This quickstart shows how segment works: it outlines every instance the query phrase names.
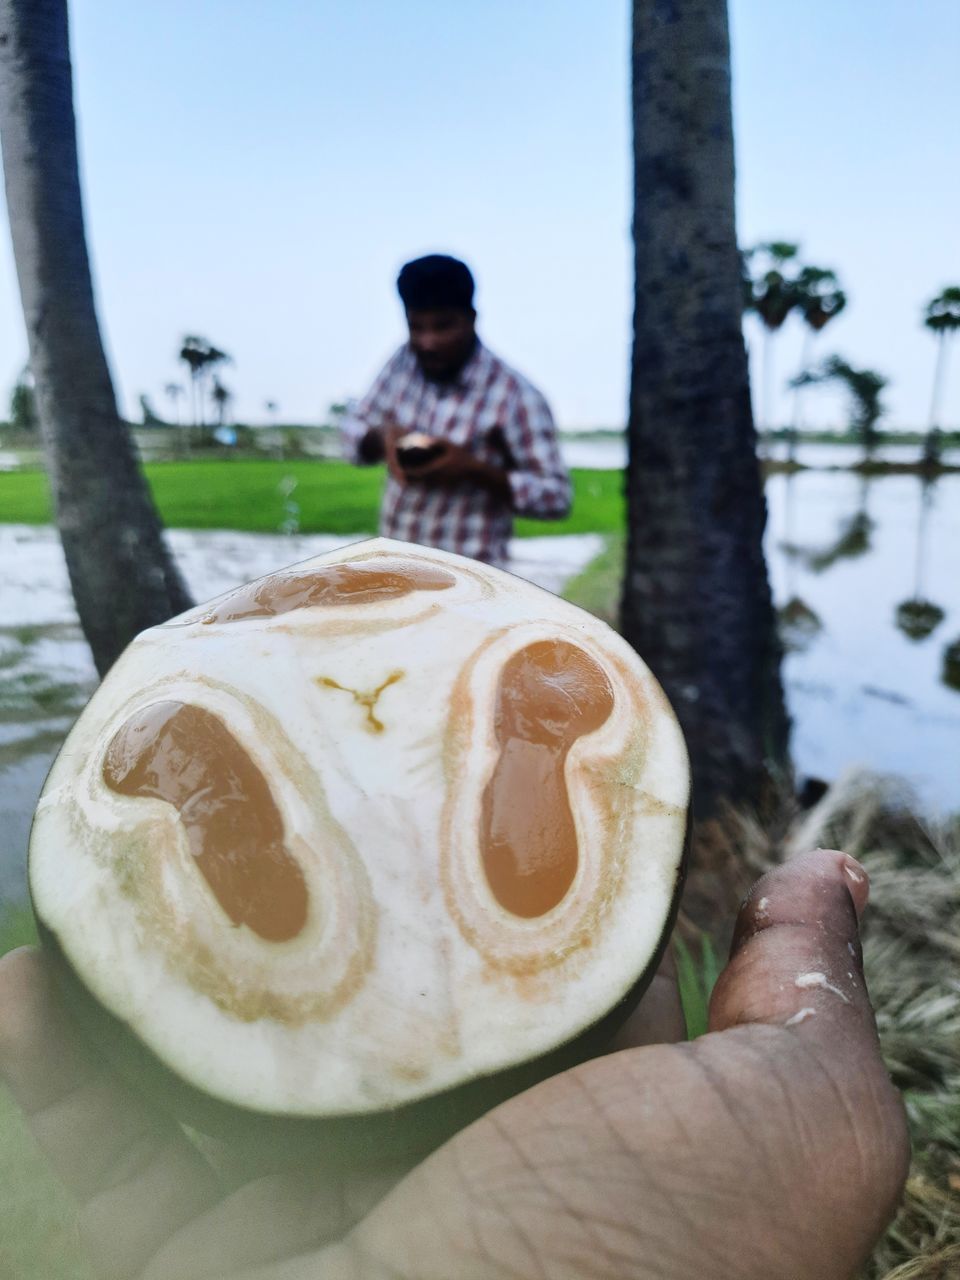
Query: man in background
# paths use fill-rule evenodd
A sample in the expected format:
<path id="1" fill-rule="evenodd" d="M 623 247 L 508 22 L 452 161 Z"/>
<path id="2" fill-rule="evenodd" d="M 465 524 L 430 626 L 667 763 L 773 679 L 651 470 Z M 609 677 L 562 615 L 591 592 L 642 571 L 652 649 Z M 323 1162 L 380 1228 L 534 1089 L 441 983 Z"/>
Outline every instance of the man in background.
<path id="1" fill-rule="evenodd" d="M 391 358 L 342 427 L 347 458 L 360 465 L 386 460 L 389 474 L 380 515 L 380 534 L 461 554 L 505 568 L 514 515 L 548 519 L 562 519 L 570 509 L 571 489 L 550 410 L 542 394 L 483 345 L 477 335 L 473 277 L 465 264 L 445 255 L 430 255 L 405 264 L 396 284 L 405 311 L 410 340 Z"/>

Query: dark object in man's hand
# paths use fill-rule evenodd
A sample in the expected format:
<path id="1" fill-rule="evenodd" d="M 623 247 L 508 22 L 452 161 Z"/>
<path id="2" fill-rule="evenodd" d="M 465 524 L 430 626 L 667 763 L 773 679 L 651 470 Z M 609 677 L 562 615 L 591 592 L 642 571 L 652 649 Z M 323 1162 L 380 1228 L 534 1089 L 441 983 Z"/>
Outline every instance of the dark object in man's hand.
<path id="1" fill-rule="evenodd" d="M 422 466 L 440 456 L 444 449 L 444 442 L 423 433 L 414 432 L 401 437 L 396 444 L 397 459 L 404 469 L 415 469 Z"/>

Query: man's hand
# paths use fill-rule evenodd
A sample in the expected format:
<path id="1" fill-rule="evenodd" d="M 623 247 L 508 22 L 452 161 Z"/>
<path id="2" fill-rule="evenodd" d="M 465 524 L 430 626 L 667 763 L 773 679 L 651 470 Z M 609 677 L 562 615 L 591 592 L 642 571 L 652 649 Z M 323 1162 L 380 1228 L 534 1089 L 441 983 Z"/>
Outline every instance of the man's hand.
<path id="1" fill-rule="evenodd" d="M 222 1198 L 209 1167 L 174 1124 L 131 1094 L 78 1043 L 37 953 L 21 950 L 0 961 L 0 1068 L 51 1162 L 79 1198 L 79 1229 L 101 1275 L 116 1280 L 505 1280 L 509 1278 L 695 1280 L 841 1280 L 853 1276 L 895 1209 L 910 1158 L 902 1107 L 884 1069 L 861 969 L 857 922 L 869 893 L 864 869 L 844 854 L 820 850 L 772 871 L 757 884 L 740 912 L 731 958 L 712 996 L 709 1035 L 684 1043 L 677 989 L 668 962 L 609 1053 L 540 1084 L 488 1113 L 403 1177 L 398 1170 L 339 1182 L 318 1170 L 261 1178 Z"/>
<path id="2" fill-rule="evenodd" d="M 399 460 L 397 446 L 398 441 L 406 433 L 405 429 L 399 426 L 391 415 L 385 415 L 380 425 L 369 428 L 358 446 L 358 457 L 363 464 L 375 464 L 384 461 L 391 476 L 398 482 L 402 484 L 406 483 L 407 475 Z"/>
<path id="3" fill-rule="evenodd" d="M 444 438 L 435 438 L 433 447 L 438 447 L 440 452 L 423 463 L 406 464 L 405 469 L 408 478 L 429 483 L 452 484 L 471 479 L 477 471 L 478 460 L 466 449 Z"/>
<path id="4" fill-rule="evenodd" d="M 379 429 L 383 445 L 384 456 L 389 474 L 399 483 L 404 484 L 406 480 L 406 475 L 399 461 L 397 450 L 397 442 L 405 432 L 391 416 L 386 416 Z"/>
<path id="5" fill-rule="evenodd" d="M 427 462 L 417 465 L 408 465 L 403 468 L 406 481 L 437 485 L 452 485 L 468 482 L 478 487 L 495 493 L 505 500 L 509 500 L 511 492 L 507 474 L 503 469 L 479 459 L 467 449 L 444 438 L 436 438 L 436 443 L 441 446 L 441 451 Z"/>

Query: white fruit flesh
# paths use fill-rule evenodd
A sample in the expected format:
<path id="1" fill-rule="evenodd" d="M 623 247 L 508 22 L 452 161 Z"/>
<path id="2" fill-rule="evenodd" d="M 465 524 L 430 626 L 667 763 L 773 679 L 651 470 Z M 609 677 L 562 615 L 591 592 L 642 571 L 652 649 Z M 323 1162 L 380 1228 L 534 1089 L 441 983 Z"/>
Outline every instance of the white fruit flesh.
<path id="1" fill-rule="evenodd" d="M 390 599 L 334 599 L 268 616 L 229 617 L 232 595 L 139 636 L 112 670 L 69 736 L 44 788 L 31 838 L 30 877 L 35 909 L 82 983 L 174 1073 L 213 1097 L 271 1114 L 330 1116 L 384 1111 L 537 1057 L 588 1029 L 629 992 L 650 965 L 670 914 L 684 843 L 689 782 L 684 741 L 663 693 L 635 652 L 599 621 L 518 578 L 447 553 L 376 539 L 300 565 L 273 582 L 289 583 L 339 564 L 403 573 L 411 566 L 448 573 L 444 589 L 414 589 Z M 197 709 L 194 722 L 219 725 L 263 779 L 282 824 L 285 853 L 300 870 L 306 914 L 291 936 L 266 936 L 232 919 L 198 867 L 185 809 L 154 795 L 125 794 L 108 783 L 105 763 L 118 734 L 165 704 Z M 489 790 L 506 769 L 504 673 L 525 655 L 541 651 L 595 673 L 608 698 L 583 732 L 547 726 L 560 747 L 520 749 L 524 764 L 493 810 Z M 558 806 L 568 805 L 575 850 L 556 902 L 539 900 L 528 914 L 493 891 L 485 832 L 514 821 L 523 796 L 522 829 L 552 831 Z"/>
<path id="2" fill-rule="evenodd" d="M 416 447 L 428 447 L 438 443 L 437 438 L 422 432 L 412 432 L 404 435 L 397 442 L 399 447 L 407 448 Z"/>

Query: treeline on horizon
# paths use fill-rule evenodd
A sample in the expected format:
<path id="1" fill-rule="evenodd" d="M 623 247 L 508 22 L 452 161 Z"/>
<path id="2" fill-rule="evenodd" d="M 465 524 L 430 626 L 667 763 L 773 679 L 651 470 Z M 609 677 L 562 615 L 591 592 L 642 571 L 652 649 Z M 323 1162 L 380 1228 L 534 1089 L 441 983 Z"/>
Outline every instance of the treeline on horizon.
<path id="1" fill-rule="evenodd" d="M 859 442 L 868 453 L 879 443 L 927 443 L 925 453 L 931 455 L 960 442 L 960 426 L 945 431 L 940 416 L 949 348 L 960 329 L 960 286 L 946 286 L 920 310 L 920 323 L 937 341 L 931 400 L 926 427 L 882 428 L 881 423 L 888 411 L 882 397 L 891 380 L 876 370 L 856 365 L 835 351 L 813 362 L 814 348 L 827 326 L 849 307 L 849 297 L 836 270 L 801 262 L 799 243 L 768 240 L 741 251 L 743 318 L 756 317 L 762 337 L 759 388 L 753 388 L 754 416 L 758 436 L 789 442 L 792 452 L 797 443 Z M 148 393 L 139 394 L 141 421 L 130 426 L 257 429 L 267 427 L 282 431 L 333 430 L 348 407 L 344 402 L 329 405 L 326 422 L 309 423 L 279 422 L 279 403 L 270 397 L 262 404 L 268 420 L 254 425 L 231 419 L 229 411 L 235 396 L 219 376 L 223 368 L 234 363 L 230 355 L 200 335 L 188 334 L 179 343 L 176 359 L 187 368 L 187 385 L 169 380 L 163 390 L 171 405 L 171 417 L 158 414 Z M 794 392 L 789 423 L 773 423 L 770 408 L 773 341 L 793 316 L 803 323 L 803 344 L 797 371 L 783 384 Z M 804 389 L 826 384 L 838 384 L 848 392 L 848 422 L 844 428 L 802 428 L 801 412 Z M 32 377 L 28 364 L 21 372 L 10 394 L 9 419 L 0 429 L 32 433 L 38 422 Z M 623 436 L 626 427 L 604 427 L 560 430 L 564 438 L 596 440 Z M 180 403 L 189 400 L 188 421 L 184 421 Z M 208 402 L 213 411 L 210 422 L 206 412 Z"/>

